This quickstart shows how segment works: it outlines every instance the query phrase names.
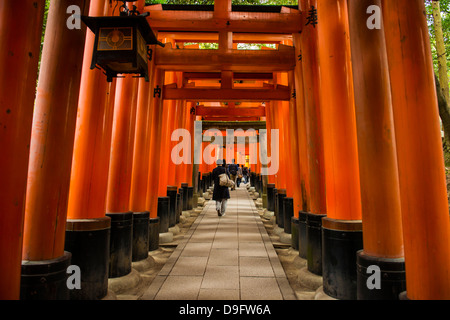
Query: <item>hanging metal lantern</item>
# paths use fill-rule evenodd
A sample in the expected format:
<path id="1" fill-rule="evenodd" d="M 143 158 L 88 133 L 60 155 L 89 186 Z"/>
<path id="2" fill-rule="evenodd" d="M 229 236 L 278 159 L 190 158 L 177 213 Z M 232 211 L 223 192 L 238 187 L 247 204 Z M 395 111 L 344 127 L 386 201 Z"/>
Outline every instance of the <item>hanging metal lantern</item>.
<path id="1" fill-rule="evenodd" d="M 95 35 L 94 47 L 91 65 L 91 69 L 98 67 L 104 70 L 107 77 L 107 81 L 111 82 L 113 78 L 118 76 L 118 74 L 137 74 L 149 82 L 148 71 L 148 62 L 152 57 L 152 52 L 148 45 L 156 44 L 161 46 L 165 45 L 158 41 L 147 21 L 148 12 L 141 14 L 137 11 L 135 5 L 133 10 L 129 10 L 126 5 L 127 0 L 119 0 L 124 3 L 120 8 L 120 16 L 93 17 L 83 16 L 80 18 Z"/>

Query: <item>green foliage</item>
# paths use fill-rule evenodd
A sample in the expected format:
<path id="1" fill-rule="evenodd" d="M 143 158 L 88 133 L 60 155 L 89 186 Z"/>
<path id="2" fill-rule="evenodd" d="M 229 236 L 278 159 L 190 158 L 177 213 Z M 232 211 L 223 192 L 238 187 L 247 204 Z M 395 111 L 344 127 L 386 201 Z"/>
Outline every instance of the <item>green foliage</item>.
<path id="1" fill-rule="evenodd" d="M 447 57 L 450 57 L 450 0 L 440 0 L 440 4 L 442 21 L 442 26 Z M 428 25 L 430 33 L 430 39 L 432 51 L 434 65 L 436 73 L 438 73 L 438 66 L 436 44 L 435 36 L 434 21 L 432 11 L 431 0 L 425 0 L 426 9 Z M 447 58 L 447 62 L 449 73 L 450 71 L 450 62 Z"/>
<path id="2" fill-rule="evenodd" d="M 44 41 L 45 31 L 47 22 L 48 12 L 49 12 L 50 0 L 46 0 L 45 3 L 45 8 L 44 15 L 42 32 L 41 39 L 40 55 L 38 65 L 38 75 L 39 73 L 41 60 L 43 47 Z"/>

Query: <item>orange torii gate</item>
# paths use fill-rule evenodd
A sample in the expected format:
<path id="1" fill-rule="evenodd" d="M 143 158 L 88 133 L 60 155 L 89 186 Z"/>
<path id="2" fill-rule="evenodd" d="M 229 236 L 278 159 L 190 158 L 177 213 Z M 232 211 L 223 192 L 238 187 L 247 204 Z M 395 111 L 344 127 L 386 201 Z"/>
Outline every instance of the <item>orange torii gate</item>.
<path id="1" fill-rule="evenodd" d="M 149 12 L 148 21 L 159 40 L 167 44 L 164 48 L 151 46 L 153 57 L 149 65 L 149 82 L 128 76 L 108 82 L 100 70 L 90 69 L 95 36 L 84 28 L 71 30 L 66 27 L 67 7 L 76 3 L 89 17 L 118 15 L 108 0 L 91 0 L 89 8 L 83 6 L 87 1 L 51 1 L 37 92 L 35 86 L 44 1 L 24 0 L 20 5 L 10 0 L 0 4 L 0 44 L 7 49 L 0 53 L 0 117 L 1 178 L 0 217 L 0 299 L 69 297 L 64 279 L 69 263 L 93 272 L 82 272 L 82 290 L 70 292 L 71 299 L 101 299 L 107 294 L 108 278 L 128 275 L 132 261 L 147 258 L 147 252 L 158 247 L 158 237 L 165 214 L 163 202 L 178 188 L 177 199 L 199 197 L 198 172 L 205 178 L 215 165 L 193 164 L 191 159 L 176 166 L 171 159 L 173 130 L 182 128 L 191 134 L 188 144 L 193 151 L 195 121 L 256 121 L 268 130 L 268 150 L 274 150 L 269 132 L 278 128 L 280 171 L 265 178 L 261 192 L 266 195 L 268 184 L 293 201 L 292 244 L 308 262 L 308 271 L 323 276 L 325 293 L 337 299 L 398 299 L 400 293 L 411 299 L 450 299 L 450 227 L 443 158 L 429 41 L 427 28 L 423 0 L 397 2 L 380 0 L 299 0 L 298 8 L 257 6 L 251 10 L 232 6 L 230 0 L 215 1 L 215 5 L 199 11 L 193 6 L 145 5 L 143 0 L 134 2 L 139 12 Z M 36 270 L 44 266 L 61 277 L 45 286 L 35 284 Z M 381 282 L 382 290 L 370 290 L 366 284 L 374 265 L 386 276 Z M 275 43 L 276 50 L 237 50 L 237 43 Z M 218 50 L 201 50 L 184 46 L 189 42 L 218 43 Z M 368 28 L 370 5 L 382 23 L 380 28 Z M 132 243 L 139 236 L 150 239 L 140 253 Z M 278 212 L 278 226 L 288 230 L 287 212 Z M 260 162 L 251 167 L 259 179 L 265 168 Z M 146 232 L 132 229 L 144 221 L 150 226 Z M 225 103 L 229 106 L 209 106 L 209 102 Z M 11 38 L 11 28 L 20 36 Z M 21 11 L 19 19 L 12 13 Z"/>

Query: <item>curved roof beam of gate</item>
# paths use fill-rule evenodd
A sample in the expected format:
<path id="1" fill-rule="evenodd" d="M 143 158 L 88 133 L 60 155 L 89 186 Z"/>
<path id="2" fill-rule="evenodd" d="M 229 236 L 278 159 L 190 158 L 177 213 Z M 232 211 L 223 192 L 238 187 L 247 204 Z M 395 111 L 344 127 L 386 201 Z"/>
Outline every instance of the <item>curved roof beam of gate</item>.
<path id="1" fill-rule="evenodd" d="M 224 18 L 216 16 L 214 11 L 162 10 L 162 6 L 158 5 L 151 5 L 144 8 L 144 12 L 150 12 L 150 16 L 147 19 L 153 31 L 213 31 L 217 32 L 221 31 L 255 33 L 280 34 L 289 34 L 301 32 L 302 26 L 301 12 L 295 9 L 285 10 L 279 13 L 267 12 L 240 12 L 232 11 Z"/>

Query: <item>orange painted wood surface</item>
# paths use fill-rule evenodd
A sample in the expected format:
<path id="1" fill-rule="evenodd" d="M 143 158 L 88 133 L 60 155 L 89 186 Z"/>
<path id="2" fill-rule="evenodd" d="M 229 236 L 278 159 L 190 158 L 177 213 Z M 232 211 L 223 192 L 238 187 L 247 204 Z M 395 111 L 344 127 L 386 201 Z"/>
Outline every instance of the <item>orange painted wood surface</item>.
<path id="1" fill-rule="evenodd" d="M 310 198 L 309 175 L 308 153 L 306 129 L 305 106 L 305 101 L 303 79 L 303 68 L 301 56 L 302 55 L 301 44 L 301 35 L 296 33 L 293 37 L 297 60 L 296 66 L 294 71 L 294 75 L 296 98 L 295 100 L 296 104 L 296 114 L 298 145 L 299 173 L 300 181 L 299 179 L 301 195 L 301 210 L 305 212 L 310 212 Z M 294 214 L 298 214 L 298 212 Z"/>
<path id="2" fill-rule="evenodd" d="M 427 22 L 423 13 L 425 9 L 423 1 L 413 0 L 408 2 L 400 1 L 382 1 L 384 20 L 384 30 L 386 38 L 392 91 L 392 98 L 398 161 L 406 271 L 407 297 L 414 300 L 421 299 L 433 300 L 440 299 L 450 300 L 450 223 L 438 108 Z"/>
<path id="3" fill-rule="evenodd" d="M 381 6 L 381 1 L 357 0 L 348 0 L 349 12 L 349 21 L 355 98 L 360 176 L 364 251 L 368 256 L 391 258 L 403 258 L 403 245 L 400 197 L 394 126 L 392 110 L 391 91 L 388 68 L 384 30 L 371 30 L 367 28 L 367 7 L 372 4 Z"/>
<path id="4" fill-rule="evenodd" d="M 150 106 L 152 114 L 150 150 L 149 155 L 149 167 L 147 191 L 146 206 L 150 211 L 150 218 L 157 218 L 157 206 L 160 168 L 160 156 L 162 120 L 162 116 L 163 102 L 162 97 L 154 92 L 155 87 L 163 88 L 165 75 L 163 71 L 155 68 L 154 75 L 150 94 L 151 94 Z"/>
<path id="5" fill-rule="evenodd" d="M 161 143 L 159 152 L 154 156 L 158 156 L 160 158 L 159 169 L 158 195 L 161 197 L 166 196 L 168 183 L 169 179 L 168 175 L 172 173 L 169 172 L 169 161 L 171 161 L 170 148 L 170 141 L 171 133 L 170 131 L 171 125 L 170 125 L 174 115 L 175 100 L 164 100 L 162 110 L 162 123 L 160 139 L 161 139 Z M 165 83 L 168 84 L 175 82 L 176 77 L 175 72 L 166 72 L 165 79 Z M 167 90 L 163 90 L 163 94 Z"/>
<path id="6" fill-rule="evenodd" d="M 167 42 L 164 47 L 157 46 L 155 54 L 155 62 L 158 67 L 167 70 L 173 71 L 206 72 L 218 72 L 225 70 L 240 72 L 275 72 L 288 71 L 293 69 L 295 60 L 293 47 L 289 46 L 279 45 L 277 50 L 213 50 L 177 49 Z"/>
<path id="7" fill-rule="evenodd" d="M 117 83 L 115 99 L 113 125 L 111 142 L 110 161 L 107 192 L 106 213 L 112 213 L 129 212 L 131 180 L 133 149 L 134 145 L 137 98 L 137 79 L 133 79 L 131 75 L 127 75 L 122 78 L 117 79 Z"/>
<path id="8" fill-rule="evenodd" d="M 184 173 L 183 179 L 191 186 L 194 186 L 193 175 L 193 171 L 194 167 L 193 162 L 194 138 L 194 125 L 196 116 L 190 112 L 190 107 L 194 104 L 191 102 L 184 105 L 183 111 L 181 111 L 185 113 L 185 127 L 190 133 L 190 141 L 188 141 L 191 153 L 187 160 L 188 162 L 187 164 L 183 164 L 182 166 Z"/>
<path id="9" fill-rule="evenodd" d="M 75 1 L 62 0 L 50 4 L 40 68 L 40 72 L 33 118 L 33 125 L 30 146 L 30 154 L 24 228 L 23 260 L 35 261 L 52 259 L 62 256 L 64 252 L 65 225 L 66 221 L 72 157 L 84 46 L 85 40 L 85 28 L 76 31 L 59 27 L 66 24 L 67 16 L 66 12 L 69 5 L 78 5 L 83 13 L 87 13 L 89 8 L 85 1 L 81 0 Z"/>
<path id="10" fill-rule="evenodd" d="M 287 167 L 291 167 L 292 178 L 292 185 L 294 212 L 294 216 L 298 218 L 298 213 L 302 208 L 301 180 L 300 173 L 300 167 L 301 165 L 299 159 L 299 146 L 298 135 L 299 125 L 297 121 L 297 105 L 296 98 L 292 97 L 291 101 L 289 103 L 289 128 L 288 132 L 290 137 L 290 147 L 291 151 L 290 156 L 288 160 L 292 165 Z M 293 92 L 295 85 L 294 76 L 294 72 L 289 72 L 289 82 L 291 85 L 291 91 Z"/>
<path id="11" fill-rule="evenodd" d="M 144 78 L 139 79 L 136 118 L 136 123 L 134 143 L 133 154 L 132 174 L 130 194 L 130 210 L 134 212 L 143 212 L 148 210 L 146 203 L 146 198 L 148 182 L 149 167 L 149 163 L 151 124 L 151 108 L 149 107 L 150 93 L 150 82 L 146 82 Z M 152 75 L 151 70 L 150 71 L 149 75 Z"/>
<path id="12" fill-rule="evenodd" d="M 41 37 L 45 0 L 27 0 L 25 1 L 1 1 L 0 6 L 0 45 L 3 49 L 0 53 L 0 178 L 0 207 L 2 211 L 0 215 L 0 300 L 19 299 L 24 217 L 28 162 L 29 158 L 29 146 L 32 127 L 32 121 Z"/>
<path id="13" fill-rule="evenodd" d="M 217 17 L 215 11 L 197 11 L 197 12 L 181 10 L 160 10 L 161 6 L 146 6 L 144 10 L 150 12 L 149 23 L 153 30 L 158 31 L 215 31 L 226 30 L 232 32 L 261 33 L 284 33 L 291 34 L 302 30 L 302 26 L 299 20 L 301 13 L 297 11 L 290 13 L 272 13 L 250 12 L 229 12 L 227 16 L 221 16 Z"/>
<path id="14" fill-rule="evenodd" d="M 324 174 L 323 155 L 323 142 L 321 112 L 319 72 L 318 41 L 317 28 L 310 24 L 303 29 L 301 40 L 303 72 L 303 79 L 305 103 L 305 111 L 308 157 L 310 196 L 310 211 L 314 214 L 326 214 L 325 178 Z M 311 10 L 313 6 L 317 9 L 317 0 L 301 0 L 300 3 L 305 11 Z M 303 16 L 305 26 L 307 17 Z"/>
<path id="15" fill-rule="evenodd" d="M 95 35 L 88 29 L 86 38 L 81 80 L 72 164 L 67 219 L 91 219 L 105 217 L 106 194 L 107 188 L 113 115 L 116 80 L 108 84 L 102 72 L 98 69 L 90 70 Z M 90 5 L 89 16 L 102 16 L 108 14 L 107 0 L 92 0 Z"/>
<path id="16" fill-rule="evenodd" d="M 318 37 L 319 41 L 318 50 L 320 65 L 321 111 L 323 132 L 324 154 L 324 166 L 326 191 L 327 215 L 330 219 L 348 220 L 361 220 L 361 205 L 356 128 L 356 123 L 353 86 L 353 77 L 351 63 L 351 54 L 349 34 L 347 0 L 319 0 L 318 5 L 318 18 L 320 22 L 318 29 Z"/>

